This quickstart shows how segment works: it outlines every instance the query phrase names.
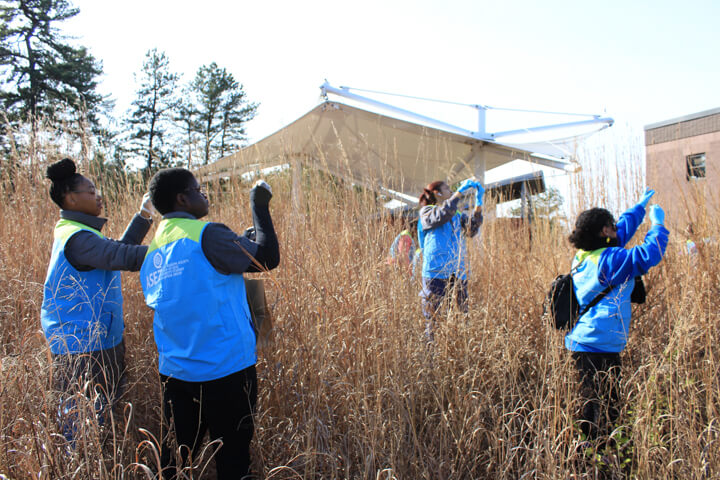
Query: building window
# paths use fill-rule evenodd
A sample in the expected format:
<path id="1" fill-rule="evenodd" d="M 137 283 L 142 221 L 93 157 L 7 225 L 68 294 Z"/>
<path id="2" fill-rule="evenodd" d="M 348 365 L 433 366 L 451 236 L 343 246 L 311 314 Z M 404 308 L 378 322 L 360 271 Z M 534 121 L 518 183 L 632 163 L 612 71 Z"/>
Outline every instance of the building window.
<path id="1" fill-rule="evenodd" d="M 706 170 L 705 153 L 700 153 L 687 156 L 686 158 L 687 172 L 686 177 L 688 181 L 692 179 L 706 178 Z"/>

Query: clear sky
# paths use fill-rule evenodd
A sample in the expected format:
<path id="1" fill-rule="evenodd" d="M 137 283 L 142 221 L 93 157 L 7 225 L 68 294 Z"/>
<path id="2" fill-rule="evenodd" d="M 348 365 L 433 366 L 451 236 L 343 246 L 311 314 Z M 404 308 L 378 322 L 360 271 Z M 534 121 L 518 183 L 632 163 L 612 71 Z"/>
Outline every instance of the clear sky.
<path id="1" fill-rule="evenodd" d="M 132 74 L 139 72 L 146 51 L 155 47 L 169 55 L 171 68 L 190 80 L 200 66 L 214 61 L 229 70 L 243 85 L 249 99 L 260 103 L 257 117 L 247 127 L 252 141 L 262 138 L 309 111 L 319 100 L 319 87 L 326 78 L 332 84 L 501 107 L 597 113 L 605 112 L 620 122 L 643 125 L 720 106 L 720 0 L 609 0 L 598 2 L 571 0 L 434 0 L 296 1 L 139 0 L 74 0 L 81 13 L 62 27 L 103 62 L 105 72 L 100 90 L 116 99 L 117 115 L 127 110 L 136 89 Z M 487 130 L 495 130 L 491 115 Z"/>

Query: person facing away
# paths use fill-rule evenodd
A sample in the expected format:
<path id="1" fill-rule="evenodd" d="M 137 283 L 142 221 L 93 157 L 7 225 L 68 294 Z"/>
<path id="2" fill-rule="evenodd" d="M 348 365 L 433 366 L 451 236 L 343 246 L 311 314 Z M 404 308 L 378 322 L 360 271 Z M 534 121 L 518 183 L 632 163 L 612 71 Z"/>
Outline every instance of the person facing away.
<path id="1" fill-rule="evenodd" d="M 581 429 L 589 439 L 605 433 L 619 415 L 620 353 L 626 347 L 631 319 L 631 297 L 636 277 L 642 275 L 661 261 L 667 246 L 669 232 L 664 226 L 664 211 L 657 205 L 652 205 L 649 215 L 652 224 L 642 244 L 629 249 L 624 248 L 644 219 L 648 202 L 654 191 L 647 190 L 638 204 L 625 211 L 616 222 L 610 212 L 602 208 L 593 208 L 580 213 L 568 240 L 579 250 L 572 261 L 573 282 L 581 313 L 606 288 L 611 287 L 609 292 L 583 314 L 565 338 L 565 348 L 571 352 L 580 379 L 581 397 L 584 403 L 582 408 Z"/>
<path id="2" fill-rule="evenodd" d="M 415 256 L 416 251 L 415 247 L 415 243 L 411 235 L 409 230 L 402 230 L 394 239 L 391 245 L 388 258 L 387 259 L 387 264 L 392 265 L 396 265 L 409 273 L 414 274 Z"/>
<path id="3" fill-rule="evenodd" d="M 178 468 L 188 468 L 197 454 L 207 430 L 211 440 L 223 440 L 215 456 L 218 479 L 239 479 L 250 474 L 250 444 L 254 431 L 253 415 L 257 399 L 256 340 L 246 295 L 243 273 L 271 270 L 279 264 L 279 246 L 269 210 L 272 191 L 268 184 L 260 180 L 250 191 L 250 206 L 253 216 L 255 241 L 235 233 L 223 224 L 202 221 L 209 211 L 208 199 L 191 172 L 180 167 L 158 171 L 152 179 L 149 187 L 153 204 L 163 216 L 143 263 L 140 276 L 147 305 L 154 310 L 153 330 L 159 357 L 159 370 L 162 387 L 162 408 L 164 425 L 175 433 L 175 445 L 180 448 L 181 465 L 177 465 L 176 450 L 169 435 L 164 435 L 161 450 L 161 466 L 167 478 L 173 478 Z"/>
<path id="4" fill-rule="evenodd" d="M 483 220 L 482 213 L 482 186 L 478 183 L 467 179 L 461 185 L 457 192 L 453 193 L 448 185 L 442 181 L 435 181 L 426 186 L 419 200 L 420 207 L 418 226 L 419 246 L 422 250 L 422 289 L 421 293 L 423 313 L 426 319 L 426 335 L 431 341 L 433 337 L 432 331 L 436 317 L 443 302 L 449 294 L 454 294 L 458 308 L 463 312 L 467 312 L 467 271 L 466 258 L 467 254 L 465 236 L 472 237 L 476 235 Z M 458 204 L 462 194 L 472 188 L 476 188 L 476 203 L 472 217 L 458 211 Z"/>
<path id="5" fill-rule="evenodd" d="M 60 208 L 60 220 L 55 224 L 52 252 L 44 285 L 41 313 L 41 325 L 52 355 L 54 389 L 59 392 L 60 400 L 59 416 L 64 436 L 73 443 L 78 413 L 73 396 L 87 386 L 91 389 L 83 393 L 94 398 L 98 421 L 102 423 L 107 407 L 113 407 L 120 394 L 125 362 L 123 307 L 120 270 L 139 271 L 148 247 L 139 245 L 151 226 L 152 207 L 148 196 L 143 198 L 140 213 L 134 215 L 120 240 L 106 239 L 101 231 L 107 220 L 99 216 L 103 207 L 103 199 L 91 180 L 77 172 L 75 162 L 66 158 L 47 167 L 46 176 L 51 181 L 50 196 Z"/>

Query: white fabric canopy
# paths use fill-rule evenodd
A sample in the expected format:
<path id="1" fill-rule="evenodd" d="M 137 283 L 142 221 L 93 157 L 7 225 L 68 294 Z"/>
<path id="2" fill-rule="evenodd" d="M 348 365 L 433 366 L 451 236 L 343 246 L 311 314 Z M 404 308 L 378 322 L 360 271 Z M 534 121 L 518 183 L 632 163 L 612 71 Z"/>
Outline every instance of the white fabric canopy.
<path id="1" fill-rule="evenodd" d="M 286 127 L 267 137 L 211 164 L 198 168 L 195 173 L 204 180 L 222 177 L 236 176 L 274 166 L 287 164 L 297 160 L 352 182 L 364 185 L 377 191 L 382 191 L 407 202 L 417 198 L 425 185 L 434 180 L 442 180 L 452 183 L 474 175 L 482 179 L 485 171 L 517 159 L 534 161 L 529 151 L 496 143 L 482 141 L 378 114 L 337 102 L 326 101 Z"/>

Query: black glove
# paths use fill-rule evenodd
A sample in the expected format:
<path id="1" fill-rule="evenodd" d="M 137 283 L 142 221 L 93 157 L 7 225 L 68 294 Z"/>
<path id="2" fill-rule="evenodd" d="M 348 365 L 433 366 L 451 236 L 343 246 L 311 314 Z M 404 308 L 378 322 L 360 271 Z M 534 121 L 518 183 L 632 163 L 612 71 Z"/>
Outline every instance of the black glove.
<path id="1" fill-rule="evenodd" d="M 271 198 L 272 198 L 272 191 L 270 186 L 265 182 L 261 180 L 258 180 L 252 189 L 250 193 L 250 198 L 251 204 L 258 206 L 268 206 Z"/>

